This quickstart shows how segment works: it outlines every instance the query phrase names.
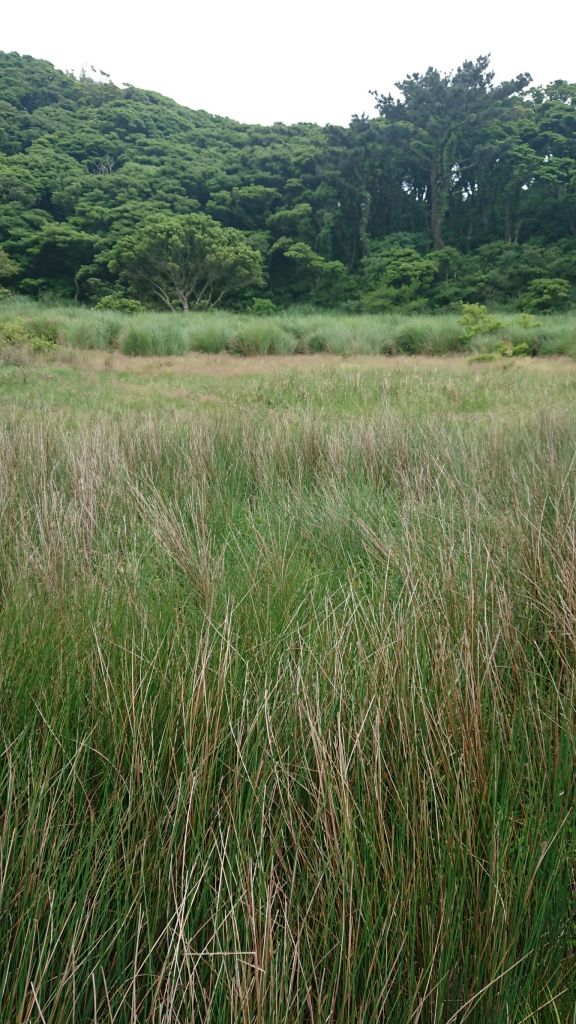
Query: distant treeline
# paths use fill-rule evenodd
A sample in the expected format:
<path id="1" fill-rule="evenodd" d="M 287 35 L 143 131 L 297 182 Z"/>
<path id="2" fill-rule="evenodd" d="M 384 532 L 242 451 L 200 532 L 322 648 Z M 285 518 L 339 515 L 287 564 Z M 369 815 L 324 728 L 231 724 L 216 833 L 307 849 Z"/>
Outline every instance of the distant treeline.
<path id="1" fill-rule="evenodd" d="M 448 75 L 431 68 L 399 82 L 397 98 L 374 93 L 375 117 L 353 117 L 349 128 L 309 124 L 253 126 L 185 108 L 154 92 L 60 72 L 46 61 L 0 52 L 0 277 L 4 288 L 30 295 L 118 308 L 208 308 L 216 305 L 267 312 L 296 303 L 361 311 L 446 309 L 459 303 L 485 303 L 534 311 L 561 309 L 576 299 L 576 85 L 561 81 L 535 88 L 528 73 L 497 85 L 486 56 L 466 63 Z"/>

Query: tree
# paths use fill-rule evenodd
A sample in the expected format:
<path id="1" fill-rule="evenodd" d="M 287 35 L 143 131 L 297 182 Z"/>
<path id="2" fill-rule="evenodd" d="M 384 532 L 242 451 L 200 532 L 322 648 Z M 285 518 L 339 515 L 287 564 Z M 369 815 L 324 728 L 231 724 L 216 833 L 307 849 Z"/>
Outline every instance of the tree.
<path id="1" fill-rule="evenodd" d="M 567 280 L 575 298 L 574 238 L 576 234 L 576 84 L 562 81 L 525 91 L 528 74 L 497 85 L 484 56 L 448 74 L 432 69 L 401 81 L 396 97 L 376 96 L 380 116 L 354 117 L 348 127 L 309 124 L 253 126 L 181 106 L 158 93 L 62 73 L 44 61 L 0 52 L 0 243 L 18 267 L 13 279 L 21 291 L 94 303 L 105 297 L 140 299 L 177 308 L 221 302 L 242 305 L 259 279 L 267 267 L 267 298 L 282 307 L 300 301 L 317 305 L 373 303 L 377 305 L 449 305 L 457 301 L 518 303 L 531 281 L 542 278 Z M 181 219 L 204 214 L 190 255 Z M 184 271 L 191 261 L 209 266 L 208 274 L 192 282 Z M 237 233 L 214 236 L 214 222 Z M 214 255 L 225 237 L 227 254 Z"/>
<path id="2" fill-rule="evenodd" d="M 26 279 L 26 288 L 37 292 L 51 289 L 51 285 L 56 285 L 58 292 L 64 296 L 73 294 L 75 299 L 79 299 L 77 276 L 78 271 L 92 259 L 98 240 L 95 236 L 79 230 L 69 223 L 50 222 L 31 237 L 26 246 L 27 269 L 31 276 Z"/>
<path id="3" fill-rule="evenodd" d="M 258 230 L 263 225 L 270 210 L 281 198 L 280 193 L 275 189 L 259 185 L 251 185 L 240 187 L 234 187 L 229 191 L 223 190 L 213 193 L 206 205 L 206 212 L 225 225 L 248 231 Z"/>
<path id="4" fill-rule="evenodd" d="M 546 89 L 533 89 L 529 98 L 533 103 L 534 127 L 530 141 L 539 158 L 538 166 L 534 174 L 534 186 L 531 190 L 532 229 L 548 241 L 561 234 L 576 235 L 576 85 L 560 80 L 550 84 Z"/>
<path id="5" fill-rule="evenodd" d="M 363 307 L 372 311 L 378 311 L 400 306 L 416 308 L 426 303 L 426 296 L 438 271 L 437 263 L 433 254 L 421 255 L 414 247 L 383 243 L 377 246 L 372 246 L 370 253 L 364 258 L 362 266 L 364 282 L 367 287 L 363 297 Z"/>
<path id="6" fill-rule="evenodd" d="M 522 310 L 529 312 L 548 312 L 565 308 L 570 302 L 570 282 L 562 278 L 554 278 L 542 277 L 532 281 L 522 297 L 520 305 Z"/>
<path id="7" fill-rule="evenodd" d="M 326 260 L 306 243 L 283 236 L 274 243 L 270 250 L 270 278 L 275 287 L 274 296 L 286 300 L 287 296 L 293 296 L 298 300 L 304 300 L 323 305 L 337 305 L 346 294 L 347 290 L 346 268 L 339 260 Z"/>
<path id="8" fill-rule="evenodd" d="M 18 272 L 18 267 L 5 251 L 0 246 L 0 280 L 3 280 L 13 276 Z"/>
<path id="9" fill-rule="evenodd" d="M 402 95 L 401 100 L 375 93 L 377 110 L 395 130 L 390 139 L 405 150 L 405 189 L 420 189 L 428 205 L 432 243 L 435 249 L 441 249 L 445 245 L 443 232 L 451 191 L 458 188 L 463 141 L 471 130 L 481 127 L 485 133 L 490 132 L 498 122 L 502 123 L 505 119 L 507 101 L 524 90 L 532 80 L 527 73 L 495 87 L 493 83 L 494 73 L 488 71 L 489 56 L 481 56 L 475 62 L 467 61 L 453 73 L 443 75 L 431 66 L 424 75 L 416 73 L 396 84 Z"/>
<path id="10" fill-rule="evenodd" d="M 205 214 L 190 214 L 183 216 L 159 215 L 146 222 L 132 234 L 121 238 L 113 248 L 109 264 L 111 268 L 138 298 L 162 302 L 171 309 L 180 309 L 215 307 L 228 295 L 248 286 L 263 284 L 262 256 L 245 242 L 241 232 L 233 228 L 225 228 Z"/>

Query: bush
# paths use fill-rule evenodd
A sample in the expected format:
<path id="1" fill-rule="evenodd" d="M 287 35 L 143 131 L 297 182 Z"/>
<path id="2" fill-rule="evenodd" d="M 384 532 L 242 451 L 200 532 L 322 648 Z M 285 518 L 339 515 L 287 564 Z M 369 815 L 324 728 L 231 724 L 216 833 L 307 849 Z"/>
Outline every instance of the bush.
<path id="1" fill-rule="evenodd" d="M 277 308 L 273 301 L 267 298 L 256 297 L 252 299 L 250 311 L 253 315 L 261 316 L 274 314 L 277 310 Z"/>
<path id="2" fill-rule="evenodd" d="M 504 339 L 499 343 L 498 348 L 475 352 L 469 359 L 473 362 L 488 362 L 524 356 L 533 354 L 530 345 L 526 342 L 522 342 L 514 344 L 512 340 L 508 339 Z"/>
<path id="3" fill-rule="evenodd" d="M 537 328 L 541 326 L 541 324 L 536 317 L 529 313 L 522 313 L 517 319 L 517 324 L 525 330 L 532 330 Z"/>
<path id="4" fill-rule="evenodd" d="M 94 308 L 100 310 L 106 310 L 131 314 L 142 312 L 145 307 L 137 300 L 113 295 L 109 295 L 102 298 L 95 304 Z"/>
<path id="5" fill-rule="evenodd" d="M 462 303 L 462 311 L 461 324 L 463 328 L 462 335 L 462 341 L 468 341 L 478 335 L 484 335 L 493 333 L 499 329 L 502 325 L 500 320 L 490 314 L 485 306 L 479 303 L 472 303 L 470 304 Z"/>
<path id="6" fill-rule="evenodd" d="M 33 352 L 40 353 L 54 348 L 57 340 L 50 331 L 38 331 L 32 321 L 19 318 L 11 322 L 4 322 L 0 327 L 0 348 L 27 348 Z"/>

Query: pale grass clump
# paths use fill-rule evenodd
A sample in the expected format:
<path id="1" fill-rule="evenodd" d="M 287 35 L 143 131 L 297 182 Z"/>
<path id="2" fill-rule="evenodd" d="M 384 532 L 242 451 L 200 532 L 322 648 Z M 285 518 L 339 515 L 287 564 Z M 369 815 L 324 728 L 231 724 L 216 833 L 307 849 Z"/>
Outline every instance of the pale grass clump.
<path id="1" fill-rule="evenodd" d="M 575 988 L 574 821 L 576 730 L 576 553 L 573 413 L 537 413 L 527 408 L 517 422 L 435 416 L 419 421 L 398 411 L 334 419 L 284 413 L 264 421 L 246 412 L 202 420 L 136 416 L 73 421 L 56 412 L 3 418 L 0 454 L 0 594 L 1 799 L 0 852 L 0 1019 L 20 1024 L 180 1022 L 377 1022 L 446 1024 L 571 1021 Z"/>

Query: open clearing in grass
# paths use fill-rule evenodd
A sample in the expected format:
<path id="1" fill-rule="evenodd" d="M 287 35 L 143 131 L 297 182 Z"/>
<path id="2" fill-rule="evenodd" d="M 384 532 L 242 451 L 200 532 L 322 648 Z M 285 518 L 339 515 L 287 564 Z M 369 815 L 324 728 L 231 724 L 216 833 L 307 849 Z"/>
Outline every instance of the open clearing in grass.
<path id="1" fill-rule="evenodd" d="M 572 1023 L 576 985 L 575 821 L 576 689 L 576 365 L 566 360 L 514 360 L 479 365 L 463 360 L 199 356 L 145 360 L 60 349 L 27 368 L 0 366 L 0 944 L 0 1020 L 18 1024 L 256 1023 L 269 1024 L 521 1024 Z"/>
<path id="2" fill-rule="evenodd" d="M 25 369 L 0 364 L 0 403 L 7 405 L 34 405 L 90 412 L 128 410 L 201 413 L 216 408 L 252 411 L 308 410 L 317 414 L 377 414 L 393 409 L 418 415 L 441 413 L 525 412 L 527 392 L 541 410 L 572 404 L 576 399 L 576 362 L 569 359 L 507 359 L 492 363 L 480 363 L 458 356 L 441 357 L 315 356 L 266 356 L 247 359 L 222 353 L 216 355 L 195 353 L 179 357 L 129 357 L 116 353 L 59 349 L 34 359 Z"/>

